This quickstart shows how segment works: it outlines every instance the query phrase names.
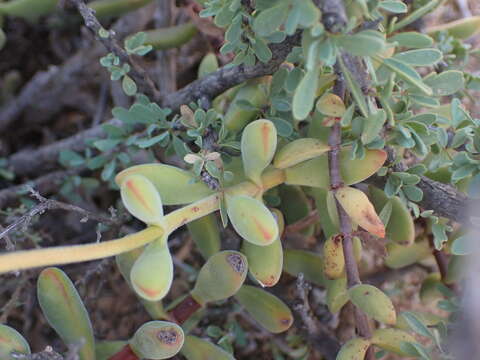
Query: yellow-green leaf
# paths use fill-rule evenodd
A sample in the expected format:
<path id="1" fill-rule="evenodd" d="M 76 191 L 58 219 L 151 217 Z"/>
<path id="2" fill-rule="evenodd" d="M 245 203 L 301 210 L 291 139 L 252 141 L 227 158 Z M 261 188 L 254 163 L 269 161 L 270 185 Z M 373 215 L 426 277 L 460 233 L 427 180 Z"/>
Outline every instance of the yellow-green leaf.
<path id="1" fill-rule="evenodd" d="M 278 236 L 278 225 L 269 209 L 260 201 L 244 195 L 238 195 L 231 197 L 227 197 L 227 210 L 229 218 L 234 228 L 241 237 L 250 242 L 256 245 L 265 246 L 273 243 Z"/>
<path id="2" fill-rule="evenodd" d="M 44 315 L 48 322 L 62 339 L 66 345 L 77 344 L 83 341 L 84 345 L 79 350 L 79 355 L 81 360 L 95 360 L 95 349 L 93 331 L 87 311 L 79 295 L 72 282 L 62 270 L 52 267 L 44 270 L 40 273 L 37 283 L 37 295 L 40 306 Z"/>
<path id="3" fill-rule="evenodd" d="M 157 360 L 171 358 L 179 352 L 183 345 L 185 336 L 181 327 L 174 323 L 163 321 L 152 321 L 144 324 L 136 331 L 129 343 L 133 351 L 142 358 Z"/>
<path id="4" fill-rule="evenodd" d="M 366 284 L 361 284 L 351 287 L 348 291 L 352 303 L 358 307 L 368 315 L 379 322 L 390 325 L 394 325 L 396 322 L 396 314 L 394 306 L 389 297 L 380 290 L 374 286 Z"/>
<path id="5" fill-rule="evenodd" d="M 336 360 L 363 360 L 370 345 L 371 344 L 369 340 L 362 338 L 353 338 L 345 343 L 341 348 L 337 355 Z"/>
<path id="6" fill-rule="evenodd" d="M 246 126 L 243 132 L 241 140 L 241 150 L 244 169 L 246 176 L 258 185 L 261 186 L 261 175 L 264 170 L 271 162 L 275 153 L 277 142 L 277 134 L 275 126 L 271 121 L 263 119 L 252 122 Z"/>
<path id="7" fill-rule="evenodd" d="M 382 150 L 376 150 L 372 149 L 366 150 L 364 159 L 355 159 L 353 161 L 350 157 L 351 148 L 347 147 L 341 150 L 340 157 L 340 169 L 343 181 L 347 185 L 356 184 L 366 179 L 374 174 L 381 168 L 385 161 L 387 156 L 386 152 Z M 326 153 L 318 157 L 301 163 L 286 169 L 286 184 L 316 187 L 329 189 L 330 185 L 330 179 L 328 167 L 328 157 Z"/>
<path id="8" fill-rule="evenodd" d="M 160 195 L 163 204 L 168 205 L 177 205 L 190 203 L 201 199 L 213 193 L 203 182 L 196 181 L 194 175 L 189 172 L 173 166 L 157 163 L 134 166 L 126 169 L 119 173 L 115 179 L 116 183 L 121 187 L 126 178 L 132 175 L 141 175 L 148 179 L 155 187 Z"/>
<path id="9" fill-rule="evenodd" d="M 301 138 L 288 143 L 279 150 L 275 156 L 273 164 L 276 168 L 282 169 L 294 166 L 294 165 L 319 156 L 327 152 L 330 148 L 327 144 L 317 139 L 309 138 Z"/>
<path id="10" fill-rule="evenodd" d="M 0 323 L 0 358 L 3 360 L 12 360 L 16 359 L 10 354 L 14 351 L 23 354 L 30 354 L 30 349 L 29 345 L 22 335 L 13 328 Z"/>
<path id="11" fill-rule="evenodd" d="M 128 175 L 121 184 L 121 195 L 123 203 L 127 209 L 131 214 L 147 224 L 153 224 L 161 226 L 163 218 L 163 210 L 162 201 L 158 192 L 152 183 L 145 177 L 141 175 Z"/>
<path id="12" fill-rule="evenodd" d="M 140 257 L 137 260 L 133 266 L 130 275 L 130 279 L 132 286 L 137 294 L 143 298 L 150 301 L 156 301 L 160 300 L 168 294 L 173 278 L 173 261 L 168 247 L 167 238 L 167 234 L 147 246 Z"/>
<path id="13" fill-rule="evenodd" d="M 234 297 L 247 311 L 254 319 L 270 332 L 275 333 L 280 333 L 286 331 L 293 324 L 293 316 L 287 305 L 277 297 L 257 287 L 247 285 L 243 285 Z"/>
<path id="14" fill-rule="evenodd" d="M 191 292 L 192 297 L 200 304 L 205 304 L 209 302 L 222 300 L 234 295 L 242 285 L 248 271 L 248 263 L 246 257 L 241 253 L 234 251 L 221 251 L 210 257 L 201 269 L 197 278 L 194 288 Z"/>
<path id="15" fill-rule="evenodd" d="M 191 335 L 187 335 L 183 346 L 181 350 L 181 354 L 188 360 L 236 360 L 233 356 L 218 346 L 215 345 L 210 342 Z"/>

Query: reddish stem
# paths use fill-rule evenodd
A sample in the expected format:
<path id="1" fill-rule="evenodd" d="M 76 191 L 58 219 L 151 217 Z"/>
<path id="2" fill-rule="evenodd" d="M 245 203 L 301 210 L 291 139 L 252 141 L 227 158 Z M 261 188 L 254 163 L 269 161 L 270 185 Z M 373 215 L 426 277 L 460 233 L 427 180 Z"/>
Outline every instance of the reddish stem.
<path id="1" fill-rule="evenodd" d="M 181 325 L 182 324 L 199 309 L 203 306 L 197 302 L 191 295 L 189 295 L 184 299 L 172 309 L 169 313 L 173 321 L 174 321 Z"/>
<path id="2" fill-rule="evenodd" d="M 108 360 L 140 360 L 140 358 L 134 353 L 129 344 L 127 344 L 118 352 L 110 357 Z"/>

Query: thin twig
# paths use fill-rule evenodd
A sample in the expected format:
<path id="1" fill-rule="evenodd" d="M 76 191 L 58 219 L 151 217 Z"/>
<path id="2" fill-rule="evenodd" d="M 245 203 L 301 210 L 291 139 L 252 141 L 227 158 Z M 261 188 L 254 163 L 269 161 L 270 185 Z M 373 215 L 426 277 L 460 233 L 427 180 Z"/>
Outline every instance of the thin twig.
<path id="1" fill-rule="evenodd" d="M 313 313 L 311 309 L 308 297 L 308 294 L 312 286 L 306 282 L 302 273 L 299 273 L 296 283 L 296 292 L 298 299 L 297 303 L 293 306 L 293 310 L 298 314 L 307 331 L 307 341 L 328 360 L 334 360 L 340 348 L 340 344 L 334 337 L 330 335 L 328 329 L 321 323 L 318 320 Z"/>
<path id="2" fill-rule="evenodd" d="M 91 219 L 103 223 L 113 225 L 117 225 L 118 223 L 117 219 L 114 219 L 93 213 L 77 206 L 51 199 L 48 199 L 42 196 L 30 186 L 29 190 L 32 197 L 39 201 L 39 203 L 27 211 L 27 212 L 14 222 L 5 228 L 0 234 L 0 239 L 7 235 L 12 231 L 20 227 L 24 228 L 29 225 L 32 220 L 35 216 L 43 214 L 47 210 L 59 209 L 67 211 L 71 211 L 79 213 L 82 217 L 81 222 L 85 222 Z"/>
<path id="3" fill-rule="evenodd" d="M 320 218 L 317 209 L 311 211 L 308 215 L 301 219 L 293 223 L 286 226 L 283 235 L 289 235 L 287 234 L 297 233 L 310 226 L 318 222 Z"/>
<path id="4" fill-rule="evenodd" d="M 75 6 L 82 17 L 87 28 L 88 28 L 93 32 L 95 36 L 105 47 L 109 51 L 118 56 L 123 63 L 127 63 L 131 65 L 131 75 L 140 87 L 144 89 L 144 91 L 156 101 L 160 101 L 161 97 L 160 93 L 155 84 L 145 69 L 127 53 L 120 44 L 112 32 L 108 32 L 109 36 L 101 36 L 99 32 L 106 31 L 95 16 L 95 11 L 87 6 L 83 0 L 65 0 L 74 6 Z"/>

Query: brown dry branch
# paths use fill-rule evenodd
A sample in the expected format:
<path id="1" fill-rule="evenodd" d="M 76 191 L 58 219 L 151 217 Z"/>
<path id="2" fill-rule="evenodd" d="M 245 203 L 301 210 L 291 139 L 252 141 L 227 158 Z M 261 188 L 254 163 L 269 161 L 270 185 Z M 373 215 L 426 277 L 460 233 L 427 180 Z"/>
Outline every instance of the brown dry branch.
<path id="1" fill-rule="evenodd" d="M 50 210 L 57 209 L 76 212 L 82 216 L 81 222 L 85 222 L 89 220 L 92 220 L 109 225 L 118 226 L 118 219 L 106 217 L 106 216 L 96 214 L 81 208 L 80 207 L 55 200 L 46 198 L 41 195 L 30 186 L 29 190 L 32 197 L 36 199 L 39 203 L 31 208 L 23 215 L 3 230 L 0 234 L 0 239 L 7 235 L 14 230 L 20 228 L 25 229 L 31 222 L 34 217 L 38 215 L 42 215 L 45 211 Z"/>

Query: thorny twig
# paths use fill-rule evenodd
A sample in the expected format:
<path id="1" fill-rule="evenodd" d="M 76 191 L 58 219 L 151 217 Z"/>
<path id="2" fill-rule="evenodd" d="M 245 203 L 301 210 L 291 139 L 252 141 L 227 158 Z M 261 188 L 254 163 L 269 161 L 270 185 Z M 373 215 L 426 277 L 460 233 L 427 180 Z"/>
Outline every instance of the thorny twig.
<path id="1" fill-rule="evenodd" d="M 78 212 L 82 217 L 81 222 L 85 222 L 89 220 L 94 220 L 101 223 L 113 225 L 118 225 L 118 219 L 114 219 L 101 215 L 96 214 L 74 205 L 69 204 L 55 200 L 46 198 L 42 196 L 30 186 L 28 188 L 32 197 L 39 201 L 39 203 L 30 209 L 22 216 L 3 230 L 0 234 L 0 239 L 9 234 L 10 232 L 19 227 L 25 228 L 29 225 L 34 217 L 43 213 L 48 210 L 58 209 L 68 211 Z"/>
<path id="2" fill-rule="evenodd" d="M 316 318 L 311 309 L 308 297 L 308 294 L 311 289 L 311 285 L 304 281 L 304 276 L 301 272 L 297 277 L 296 286 L 296 293 L 298 296 L 298 301 L 293 307 L 294 311 L 299 315 L 302 322 L 305 326 L 307 330 L 307 338 L 310 344 L 315 348 L 328 360 L 334 360 L 340 348 L 340 345 L 336 339 L 329 334 L 329 330 L 321 323 Z"/>
<path id="3" fill-rule="evenodd" d="M 105 37 L 100 35 L 100 31 L 106 31 L 95 16 L 95 11 L 87 6 L 83 0 L 63 0 L 75 6 L 84 20 L 86 27 L 90 29 L 95 35 L 98 40 L 104 45 L 107 50 L 118 56 L 123 63 L 127 63 L 131 65 L 131 73 L 137 83 L 146 91 L 148 95 L 152 96 L 155 101 L 160 101 L 161 95 L 155 84 L 145 69 L 127 53 L 119 43 L 112 32 L 108 32 L 109 36 Z"/>

